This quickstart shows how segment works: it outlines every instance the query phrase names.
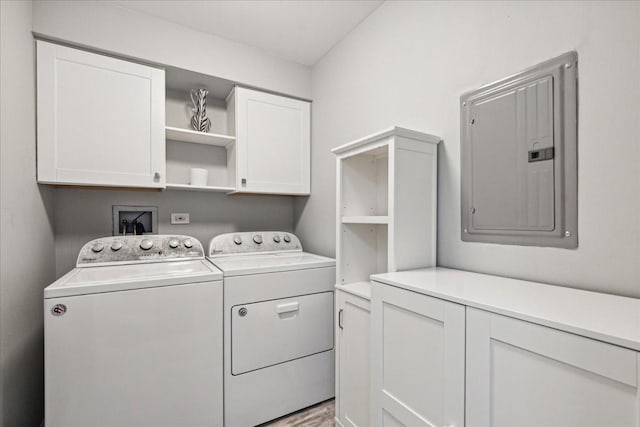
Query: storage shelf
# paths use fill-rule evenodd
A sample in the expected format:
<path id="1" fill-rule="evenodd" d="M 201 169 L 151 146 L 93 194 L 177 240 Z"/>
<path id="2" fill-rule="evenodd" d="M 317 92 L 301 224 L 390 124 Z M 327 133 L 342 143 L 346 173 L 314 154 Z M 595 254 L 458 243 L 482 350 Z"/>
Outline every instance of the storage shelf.
<path id="1" fill-rule="evenodd" d="M 389 224 L 389 216 L 342 216 L 342 224 Z"/>
<path id="2" fill-rule="evenodd" d="M 165 129 L 166 139 L 184 142 L 194 143 L 208 145 L 226 147 L 235 142 L 236 138 L 232 136 L 217 134 L 194 131 L 195 130 L 185 129 L 167 126 Z"/>
<path id="3" fill-rule="evenodd" d="M 334 285 L 336 289 L 356 295 L 369 300 L 371 299 L 371 281 L 359 281 L 355 282 L 338 284 Z"/>
<path id="4" fill-rule="evenodd" d="M 178 184 L 166 183 L 166 190 L 184 190 L 189 191 L 212 192 L 234 192 L 236 189 L 232 187 L 212 186 L 197 186 L 186 184 Z"/>

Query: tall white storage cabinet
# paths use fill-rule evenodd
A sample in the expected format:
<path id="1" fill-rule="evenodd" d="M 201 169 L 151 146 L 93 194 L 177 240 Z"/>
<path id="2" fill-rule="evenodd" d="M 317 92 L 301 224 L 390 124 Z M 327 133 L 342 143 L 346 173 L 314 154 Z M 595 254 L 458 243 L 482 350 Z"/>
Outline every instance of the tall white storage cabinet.
<path id="1" fill-rule="evenodd" d="M 368 277 L 372 274 L 436 265 L 437 145 L 441 138 L 419 132 L 395 127 L 339 147 L 333 150 L 337 157 L 337 278 L 336 381 L 336 424 L 346 427 L 368 426 L 378 421 L 370 418 L 370 374 L 369 363 L 371 351 L 369 339 L 371 285 Z"/>
<path id="2" fill-rule="evenodd" d="M 165 188 L 165 106 L 164 102 L 165 78 L 163 70 L 38 40 L 37 45 L 37 134 L 38 182 L 46 184 Z"/>
<path id="3" fill-rule="evenodd" d="M 437 147 L 440 137 L 397 127 L 395 127 L 339 147 L 333 150 L 337 157 L 337 285 L 344 285 L 360 282 L 368 282 L 371 274 L 423 267 L 436 266 L 437 164 Z"/>
<path id="4" fill-rule="evenodd" d="M 258 193 L 300 195 L 308 195 L 310 191 L 310 102 L 236 86 L 228 99 L 228 120 L 234 123 L 236 141 L 236 145 L 229 153 L 229 163 L 235 163 L 236 193 Z"/>

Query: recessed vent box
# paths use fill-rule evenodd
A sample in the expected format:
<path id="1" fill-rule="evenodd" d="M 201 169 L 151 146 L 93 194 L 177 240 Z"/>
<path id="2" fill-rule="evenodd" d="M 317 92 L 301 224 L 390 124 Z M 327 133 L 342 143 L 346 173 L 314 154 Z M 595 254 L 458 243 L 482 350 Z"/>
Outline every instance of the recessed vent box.
<path id="1" fill-rule="evenodd" d="M 571 248 L 577 247 L 577 53 L 570 52 L 513 76 L 465 94 L 461 98 L 461 197 L 462 241 Z"/>

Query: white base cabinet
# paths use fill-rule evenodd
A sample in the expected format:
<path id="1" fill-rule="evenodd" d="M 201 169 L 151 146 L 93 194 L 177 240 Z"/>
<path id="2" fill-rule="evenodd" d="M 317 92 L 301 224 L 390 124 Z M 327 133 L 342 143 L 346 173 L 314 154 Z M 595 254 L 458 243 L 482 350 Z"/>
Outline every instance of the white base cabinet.
<path id="1" fill-rule="evenodd" d="M 370 427 L 370 366 L 369 362 L 370 354 L 370 300 L 338 289 L 336 293 L 337 304 L 336 319 L 336 408 L 336 424 L 343 427 Z"/>
<path id="2" fill-rule="evenodd" d="M 637 323 L 639 300 L 447 269 L 436 268 L 373 276 L 371 299 L 371 426 L 559 427 L 586 427 L 593 426 L 640 427 L 640 337 Z M 629 343 L 627 348 L 619 342 Z"/>
<path id="3" fill-rule="evenodd" d="M 637 369 L 638 353 L 632 350 L 512 318 L 468 307 L 467 312 L 467 354 L 466 361 L 467 375 L 466 426 L 471 427 L 524 427 L 555 426 L 569 427 L 608 426 L 639 426 L 640 400 Z"/>
<path id="4" fill-rule="evenodd" d="M 373 282 L 372 287 L 372 380 L 372 399 L 371 424 L 377 426 L 429 427 L 434 426 L 464 426 L 465 306 Z"/>

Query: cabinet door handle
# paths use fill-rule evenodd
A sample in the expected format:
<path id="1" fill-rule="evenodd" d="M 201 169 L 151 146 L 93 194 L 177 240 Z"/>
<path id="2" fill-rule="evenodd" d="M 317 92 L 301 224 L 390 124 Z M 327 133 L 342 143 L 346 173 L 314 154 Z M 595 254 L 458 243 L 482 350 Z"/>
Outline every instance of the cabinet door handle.
<path id="1" fill-rule="evenodd" d="M 280 314 L 297 311 L 299 310 L 299 303 L 297 302 L 293 302 L 289 303 L 276 305 L 276 314 Z"/>
<path id="2" fill-rule="evenodd" d="M 155 172 L 154 177 L 154 181 L 158 181 L 160 178 L 160 174 L 159 172 Z"/>
<path id="3" fill-rule="evenodd" d="M 244 185 L 246 185 L 247 181 L 247 180 L 246 178 L 242 178 L 241 180 L 241 184 Z"/>
<path id="4" fill-rule="evenodd" d="M 338 324 L 340 329 L 344 329 L 343 324 L 343 309 L 340 309 L 338 315 Z"/>

